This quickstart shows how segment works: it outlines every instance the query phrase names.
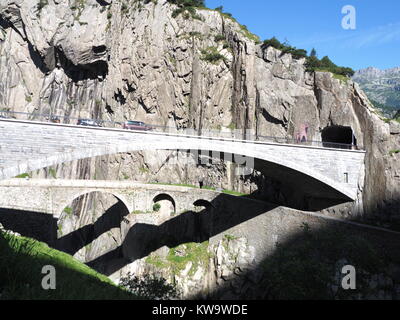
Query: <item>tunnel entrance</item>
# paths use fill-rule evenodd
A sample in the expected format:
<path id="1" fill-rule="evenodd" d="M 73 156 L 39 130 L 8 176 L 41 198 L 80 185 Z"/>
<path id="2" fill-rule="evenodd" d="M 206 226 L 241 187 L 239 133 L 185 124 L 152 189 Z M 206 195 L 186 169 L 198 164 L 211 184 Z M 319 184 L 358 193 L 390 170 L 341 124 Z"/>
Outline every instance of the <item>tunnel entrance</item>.
<path id="1" fill-rule="evenodd" d="M 323 146 L 327 148 L 331 148 L 352 149 L 357 146 L 357 140 L 355 136 L 351 127 L 341 126 L 332 126 L 324 128 L 321 135 L 322 137 Z"/>

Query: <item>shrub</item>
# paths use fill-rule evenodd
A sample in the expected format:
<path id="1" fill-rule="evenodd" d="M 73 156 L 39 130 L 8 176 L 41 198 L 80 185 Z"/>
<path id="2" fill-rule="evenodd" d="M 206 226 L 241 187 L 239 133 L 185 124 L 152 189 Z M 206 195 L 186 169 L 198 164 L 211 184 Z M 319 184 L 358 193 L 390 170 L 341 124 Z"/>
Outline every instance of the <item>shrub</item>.
<path id="1" fill-rule="evenodd" d="M 277 39 L 277 38 L 273 37 L 270 39 L 264 40 L 263 44 L 266 48 L 267 47 L 271 46 L 277 49 L 280 49 L 282 46 L 281 42 Z"/>
<path id="2" fill-rule="evenodd" d="M 210 47 L 201 51 L 202 55 L 201 59 L 209 62 L 215 64 L 221 60 L 226 61 L 226 57 L 218 52 L 218 49 L 215 47 Z"/>
<path id="3" fill-rule="evenodd" d="M 326 71 L 331 72 L 335 74 L 340 75 L 347 77 L 352 77 L 354 74 L 354 70 L 350 68 L 346 67 L 341 67 L 332 62 L 328 56 L 323 57 L 320 61 L 316 56 L 311 56 L 307 58 L 306 66 L 307 70 L 312 72 L 320 70 L 321 71 Z"/>
<path id="4" fill-rule="evenodd" d="M 268 47 L 271 46 L 285 53 L 290 53 L 296 59 L 303 58 L 307 58 L 306 64 L 305 64 L 307 71 L 311 72 L 318 71 L 318 70 L 331 72 L 337 75 L 348 77 L 352 77 L 354 74 L 354 70 L 350 68 L 346 67 L 341 67 L 332 62 L 328 56 L 326 56 L 319 60 L 315 49 L 312 50 L 310 56 L 307 56 L 307 51 L 303 49 L 299 49 L 290 45 L 286 43 L 281 43 L 277 38 L 273 37 L 270 39 L 268 39 L 263 42 L 264 47 Z"/>
<path id="5" fill-rule="evenodd" d="M 70 207 L 68 206 L 64 208 L 63 212 L 64 212 L 68 215 L 74 214 L 73 213 L 73 209 Z"/>
<path id="6" fill-rule="evenodd" d="M 126 3 L 122 3 L 121 8 L 121 12 L 124 13 L 128 12 L 129 10 L 129 9 Z"/>
<path id="7" fill-rule="evenodd" d="M 215 42 L 225 41 L 223 40 L 225 40 L 225 36 L 221 34 L 217 35 L 214 37 Z"/>
<path id="8" fill-rule="evenodd" d="M 282 51 L 282 53 L 290 53 L 295 59 L 306 58 L 307 56 L 307 51 L 303 49 L 299 49 L 290 45 L 286 43 L 282 43 L 275 37 L 273 37 L 273 38 L 265 40 L 263 43 L 264 47 L 268 47 L 271 46 L 277 49 Z"/>
<path id="9" fill-rule="evenodd" d="M 38 5 L 37 3 L 37 7 L 38 11 L 42 10 L 47 4 L 48 6 L 48 0 L 39 0 Z"/>
<path id="10" fill-rule="evenodd" d="M 169 2 L 176 5 L 180 7 L 205 7 L 205 1 L 203 0 L 168 0 L 168 2 Z"/>
<path id="11" fill-rule="evenodd" d="M 136 294 L 140 294 L 140 296 L 150 300 L 168 300 L 178 298 L 179 293 L 175 286 L 171 284 L 167 283 L 166 279 L 160 277 L 160 278 L 154 276 L 146 275 L 141 278 L 131 275 L 129 272 L 126 277 L 121 278 L 120 282 L 120 286 L 126 288 L 130 292 Z"/>
<path id="12" fill-rule="evenodd" d="M 168 0 L 169 3 L 174 4 L 178 6 L 178 8 L 173 11 L 172 16 L 174 19 L 178 16 L 183 13 L 185 19 L 189 19 L 191 16 L 194 20 L 195 19 L 201 20 L 201 17 L 196 14 L 196 12 L 195 8 L 205 8 L 205 4 L 204 0 Z"/>
<path id="13" fill-rule="evenodd" d="M 161 205 L 159 203 L 155 203 L 153 206 L 153 211 L 155 212 L 159 212 L 160 208 L 161 210 Z"/>

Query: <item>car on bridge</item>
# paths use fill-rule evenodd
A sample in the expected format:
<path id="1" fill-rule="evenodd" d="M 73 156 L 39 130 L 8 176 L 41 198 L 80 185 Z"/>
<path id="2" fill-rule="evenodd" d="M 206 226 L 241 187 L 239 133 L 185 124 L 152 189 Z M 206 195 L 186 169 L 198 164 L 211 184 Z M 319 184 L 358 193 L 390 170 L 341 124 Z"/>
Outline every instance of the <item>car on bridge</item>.
<path id="1" fill-rule="evenodd" d="M 150 131 L 154 130 L 154 128 L 148 125 L 143 122 L 138 121 L 128 120 L 123 125 L 123 129 L 133 130 Z"/>
<path id="2" fill-rule="evenodd" d="M 49 120 L 50 122 L 55 123 L 60 123 L 61 121 L 59 117 L 57 116 L 51 116 Z"/>
<path id="3" fill-rule="evenodd" d="M 97 121 L 90 119 L 79 119 L 77 123 L 77 125 L 85 126 L 98 127 L 102 127 L 100 123 Z"/>

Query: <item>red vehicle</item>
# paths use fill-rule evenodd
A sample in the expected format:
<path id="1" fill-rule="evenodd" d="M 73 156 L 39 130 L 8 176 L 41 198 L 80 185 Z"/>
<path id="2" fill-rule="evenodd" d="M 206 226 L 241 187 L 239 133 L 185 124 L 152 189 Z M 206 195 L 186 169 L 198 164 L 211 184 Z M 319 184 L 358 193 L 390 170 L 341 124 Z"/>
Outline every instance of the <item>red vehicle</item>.
<path id="1" fill-rule="evenodd" d="M 142 122 L 138 121 L 126 121 L 123 125 L 123 129 L 133 130 L 150 131 L 154 129 L 150 126 Z"/>

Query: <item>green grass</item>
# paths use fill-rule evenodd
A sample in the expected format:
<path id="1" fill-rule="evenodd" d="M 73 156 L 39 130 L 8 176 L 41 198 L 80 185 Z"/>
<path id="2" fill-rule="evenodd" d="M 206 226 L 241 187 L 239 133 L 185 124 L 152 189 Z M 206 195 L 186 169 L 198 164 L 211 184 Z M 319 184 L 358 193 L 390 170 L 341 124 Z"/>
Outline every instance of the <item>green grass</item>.
<path id="1" fill-rule="evenodd" d="M 200 265 L 207 267 L 208 265 L 210 255 L 208 251 L 209 242 L 207 241 L 199 244 L 197 243 L 188 243 L 180 246 L 176 248 L 171 248 L 167 257 L 167 261 L 169 262 L 173 269 L 175 274 L 185 269 L 188 263 L 192 261 L 192 266 L 189 272 L 189 275 L 194 275 Z M 182 256 L 177 254 L 179 252 L 185 252 Z"/>
<path id="2" fill-rule="evenodd" d="M 229 241 L 233 241 L 237 239 L 238 239 L 238 238 L 234 236 L 229 234 L 225 234 L 224 237 L 225 240 Z"/>
<path id="3" fill-rule="evenodd" d="M 64 211 L 67 215 L 71 215 L 73 213 L 73 209 L 70 207 L 68 206 L 64 208 L 63 213 Z"/>
<path id="4" fill-rule="evenodd" d="M 400 153 L 400 149 L 395 149 L 397 150 L 391 150 L 389 151 L 389 155 L 391 155 L 392 157 L 392 155 Z"/>
<path id="5" fill-rule="evenodd" d="M 242 25 L 239 23 L 238 23 L 240 27 L 240 32 L 246 37 L 250 40 L 256 43 L 257 44 L 261 43 L 260 38 L 256 35 L 249 31 L 246 25 Z"/>
<path id="6" fill-rule="evenodd" d="M 222 192 L 229 195 L 238 196 L 245 196 L 249 194 L 247 194 L 238 192 L 229 190 L 223 190 Z"/>
<path id="7" fill-rule="evenodd" d="M 149 173 L 150 172 L 149 168 L 142 166 L 144 167 L 140 167 L 139 169 L 140 173 L 145 174 Z"/>
<path id="8" fill-rule="evenodd" d="M 315 71 L 320 72 L 328 72 L 332 73 L 334 79 L 337 79 L 341 81 L 342 82 L 347 83 L 349 80 L 350 79 L 346 76 L 334 73 L 329 70 L 321 68 L 316 68 Z"/>
<path id="9" fill-rule="evenodd" d="M 201 59 L 205 61 L 209 62 L 213 64 L 217 64 L 222 61 L 226 61 L 227 60 L 225 56 L 220 53 L 216 47 L 212 46 L 205 49 L 201 50 L 202 55 Z"/>
<path id="10" fill-rule="evenodd" d="M 231 122 L 231 123 L 227 128 L 231 130 L 235 130 L 236 128 L 236 126 L 234 122 Z"/>
<path id="11" fill-rule="evenodd" d="M 57 179 L 56 174 L 56 170 L 53 168 L 49 168 L 49 172 L 50 176 L 54 179 Z"/>
<path id="12" fill-rule="evenodd" d="M 239 29 L 240 29 L 239 32 L 250 40 L 256 43 L 257 44 L 261 43 L 260 38 L 256 35 L 249 31 L 246 25 L 243 25 L 238 22 L 231 14 L 227 12 L 223 12 L 223 10 L 220 10 L 202 7 L 197 9 L 203 10 L 217 12 L 221 15 L 222 18 L 230 20 L 238 25 Z M 216 41 L 217 42 L 220 40 Z"/>
<path id="13" fill-rule="evenodd" d="M 158 268 L 160 269 L 167 268 L 168 266 L 168 265 L 162 258 L 157 255 L 152 254 L 146 258 L 146 263 L 153 265 Z"/>
<path id="14" fill-rule="evenodd" d="M 91 300 L 104 299 L 137 299 L 138 297 L 115 285 L 106 276 L 99 273 L 65 253 L 49 248 L 46 244 L 30 238 L 14 236 L 0 231 L 0 287 L 1 299 L 15 299 L 19 300 L 32 299 L 57 299 L 64 300 L 87 299 Z M 43 267 L 47 265 L 54 266 L 56 271 L 56 290 L 44 290 L 41 285 L 42 280 L 45 275 L 41 272 Z"/>
<path id="15" fill-rule="evenodd" d="M 15 177 L 16 178 L 31 178 L 30 174 L 26 173 L 22 173 L 24 174 L 21 174 Z"/>
<path id="16" fill-rule="evenodd" d="M 176 186 L 183 187 L 194 188 L 198 188 L 198 187 L 193 185 L 187 184 L 180 184 L 164 183 L 157 182 L 153 182 L 149 184 L 163 185 Z"/>
<path id="17" fill-rule="evenodd" d="M 160 269 L 167 269 L 171 271 L 174 275 L 178 274 L 186 268 L 189 262 L 193 263 L 188 274 L 190 276 L 194 275 L 200 266 L 207 268 L 210 258 L 210 254 L 208 250 L 209 244 L 210 242 L 206 241 L 202 243 L 189 243 L 183 244 L 175 248 L 170 249 L 167 257 L 165 258 L 153 254 L 146 258 L 146 263 L 153 265 Z"/>
<path id="18" fill-rule="evenodd" d="M 155 212 L 151 210 L 144 211 L 142 210 L 135 210 L 130 213 L 132 214 L 138 215 L 147 214 L 152 214 Z"/>

